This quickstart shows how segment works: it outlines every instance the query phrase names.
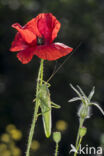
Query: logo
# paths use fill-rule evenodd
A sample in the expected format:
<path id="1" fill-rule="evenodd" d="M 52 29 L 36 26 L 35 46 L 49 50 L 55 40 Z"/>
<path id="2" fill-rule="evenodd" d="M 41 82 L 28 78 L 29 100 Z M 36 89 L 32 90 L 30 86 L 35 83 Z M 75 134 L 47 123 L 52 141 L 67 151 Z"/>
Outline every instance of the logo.
<path id="1" fill-rule="evenodd" d="M 98 154 L 103 154 L 103 150 L 102 147 L 98 147 L 96 148 L 94 147 L 90 147 L 87 145 L 83 147 L 82 146 L 81 144 L 78 151 L 77 150 L 73 144 L 70 145 L 71 148 L 69 152 L 69 154 L 73 152 L 74 153 L 81 154 L 85 155 L 83 154 L 92 154 L 90 155 L 95 154 L 95 155 Z"/>
<path id="2" fill-rule="evenodd" d="M 78 153 L 77 150 L 74 145 L 71 144 L 70 147 L 71 145 L 71 151 L 70 149 L 69 154 L 73 152 L 76 153 Z"/>

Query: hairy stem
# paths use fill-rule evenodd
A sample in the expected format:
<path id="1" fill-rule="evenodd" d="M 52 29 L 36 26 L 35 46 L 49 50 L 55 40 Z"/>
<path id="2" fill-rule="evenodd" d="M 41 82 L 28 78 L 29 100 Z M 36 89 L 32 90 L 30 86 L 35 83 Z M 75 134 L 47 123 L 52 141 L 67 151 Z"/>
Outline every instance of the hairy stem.
<path id="1" fill-rule="evenodd" d="M 57 142 L 56 144 L 55 155 L 56 156 L 58 156 L 58 147 L 59 147 Z"/>
<path id="2" fill-rule="evenodd" d="M 80 141 L 80 135 L 79 134 L 80 128 L 82 128 L 84 121 L 84 119 L 80 118 L 80 122 L 77 136 L 76 143 L 76 148 L 77 152 L 78 152 L 82 139 Z M 75 151 L 74 156 L 77 156 L 77 153 Z"/>
<path id="3" fill-rule="evenodd" d="M 38 115 L 39 105 L 40 107 L 39 101 L 37 97 L 39 90 L 40 85 L 42 85 L 43 79 L 43 64 L 44 60 L 41 59 L 40 66 L 38 74 L 37 82 L 36 93 L 36 100 L 35 107 L 34 111 L 33 118 L 30 130 L 28 140 L 27 148 L 26 152 L 26 156 L 30 156 L 30 149 L 33 137 L 33 136 L 35 132 L 35 128 Z"/>

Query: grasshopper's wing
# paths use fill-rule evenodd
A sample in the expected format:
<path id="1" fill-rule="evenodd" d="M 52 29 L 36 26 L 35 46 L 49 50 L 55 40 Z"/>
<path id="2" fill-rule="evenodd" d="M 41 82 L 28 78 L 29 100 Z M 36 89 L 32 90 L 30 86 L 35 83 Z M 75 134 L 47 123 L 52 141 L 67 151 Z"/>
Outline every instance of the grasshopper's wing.
<path id="1" fill-rule="evenodd" d="M 51 116 L 51 104 L 50 95 L 49 97 L 48 95 L 47 100 L 43 101 L 45 100 L 41 100 L 41 104 L 42 118 L 45 132 L 46 137 L 50 137 L 51 133 L 52 123 L 51 119 L 52 121 Z"/>

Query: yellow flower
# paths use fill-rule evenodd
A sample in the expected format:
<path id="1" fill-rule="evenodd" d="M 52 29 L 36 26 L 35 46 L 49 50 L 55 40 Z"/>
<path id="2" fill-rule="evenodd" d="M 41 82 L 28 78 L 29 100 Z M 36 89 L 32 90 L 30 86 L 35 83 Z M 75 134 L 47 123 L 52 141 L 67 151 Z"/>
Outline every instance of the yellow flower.
<path id="1" fill-rule="evenodd" d="M 21 139 L 22 137 L 22 132 L 20 130 L 16 129 L 12 129 L 9 133 L 11 135 L 12 139 L 17 140 L 17 141 Z"/>
<path id="2" fill-rule="evenodd" d="M 1 153 L 0 154 L 2 156 L 11 156 L 11 152 L 8 150 L 6 150 Z"/>
<path id="3" fill-rule="evenodd" d="M 11 124 L 10 124 L 6 127 L 6 131 L 9 133 L 11 130 L 16 129 L 15 125 Z"/>
<path id="4" fill-rule="evenodd" d="M 1 140 L 2 142 L 9 143 L 11 140 L 9 134 L 5 133 L 3 135 L 2 133 Z"/>
<path id="5" fill-rule="evenodd" d="M 2 143 L 1 145 L 0 143 L 0 154 L 3 150 L 4 152 L 7 148 L 7 145 Z"/>
<path id="6" fill-rule="evenodd" d="M 38 141 L 34 140 L 33 140 L 31 145 L 31 149 L 35 151 L 39 149 L 40 145 L 40 143 Z"/>
<path id="7" fill-rule="evenodd" d="M 14 148 L 12 150 L 12 155 L 15 156 L 21 156 L 21 151 L 18 147 L 14 146 Z"/>
<path id="8" fill-rule="evenodd" d="M 62 131 L 66 130 L 68 126 L 67 122 L 64 121 L 64 120 L 60 120 L 56 122 L 56 129 L 60 131 Z"/>

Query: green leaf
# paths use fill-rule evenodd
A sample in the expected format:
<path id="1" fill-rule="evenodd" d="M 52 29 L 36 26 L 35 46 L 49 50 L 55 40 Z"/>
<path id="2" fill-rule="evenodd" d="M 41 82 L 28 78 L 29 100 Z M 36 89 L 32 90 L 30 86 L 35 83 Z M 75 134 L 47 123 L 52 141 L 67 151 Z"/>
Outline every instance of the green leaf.
<path id="1" fill-rule="evenodd" d="M 82 99 L 79 97 L 75 97 L 71 99 L 67 102 L 72 102 L 77 101 Z"/>
<path id="2" fill-rule="evenodd" d="M 97 107 L 104 116 L 104 112 L 103 109 L 98 105 L 100 104 L 94 103 L 90 103 L 90 105 L 93 105 Z"/>
<path id="3" fill-rule="evenodd" d="M 89 101 L 91 100 L 95 92 L 95 87 L 93 87 L 88 97 Z"/>

